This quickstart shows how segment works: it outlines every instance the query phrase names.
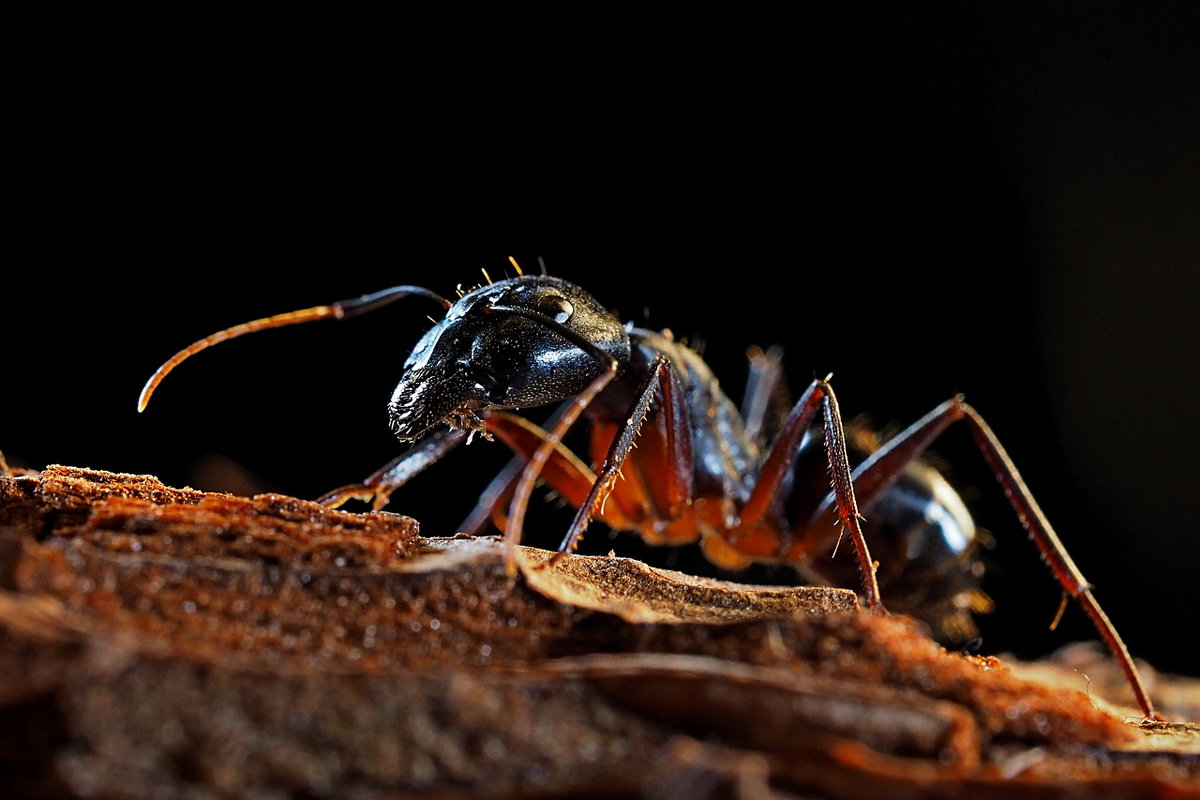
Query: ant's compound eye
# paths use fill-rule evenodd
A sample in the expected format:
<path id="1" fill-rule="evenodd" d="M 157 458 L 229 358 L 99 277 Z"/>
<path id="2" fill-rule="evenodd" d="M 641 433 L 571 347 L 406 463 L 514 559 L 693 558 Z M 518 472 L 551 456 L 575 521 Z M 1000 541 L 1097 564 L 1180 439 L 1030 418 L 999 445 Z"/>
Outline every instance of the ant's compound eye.
<path id="1" fill-rule="evenodd" d="M 543 295 L 537 299 L 537 310 L 558 323 L 566 323 L 571 317 L 574 311 L 573 306 L 566 298 L 558 295 Z"/>

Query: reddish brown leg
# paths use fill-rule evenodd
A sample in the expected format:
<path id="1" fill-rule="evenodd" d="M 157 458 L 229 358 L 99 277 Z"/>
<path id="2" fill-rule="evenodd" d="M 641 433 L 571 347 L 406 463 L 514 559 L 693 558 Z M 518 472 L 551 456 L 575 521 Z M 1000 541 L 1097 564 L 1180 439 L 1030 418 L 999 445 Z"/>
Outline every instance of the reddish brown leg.
<path id="1" fill-rule="evenodd" d="M 823 411 L 826 449 L 839 517 L 851 535 L 862 580 L 863 598 L 869 607 L 882 610 L 874 564 L 861 529 L 859 512 L 849 466 L 841 417 L 832 388 L 827 380 L 815 380 L 797 401 L 763 463 L 751 495 L 742 509 L 739 526 L 748 528 L 757 523 L 777 499 L 785 478 L 792 470 L 804 435 L 812 425 L 819 410 Z"/>
<path id="2" fill-rule="evenodd" d="M 934 409 L 901 433 L 890 439 L 866 458 L 851 474 L 861 513 L 868 514 L 875 505 L 908 465 L 922 454 L 930 445 L 957 417 L 946 413 L 946 408 L 955 401 L 950 401 Z M 813 526 L 826 515 L 836 501 L 835 495 L 831 492 L 808 520 L 808 526 Z"/>
<path id="3" fill-rule="evenodd" d="M 641 386 L 637 398 L 614 440 L 587 497 L 579 507 L 575 518 L 551 563 L 574 549 L 591 519 L 610 492 L 644 422 L 656 393 L 662 392 L 664 403 L 661 419 L 665 420 L 663 433 L 667 446 L 667 459 L 672 468 L 662 477 L 667 481 L 668 515 L 674 516 L 692 495 L 691 439 L 690 424 L 669 360 L 664 356 L 659 356 L 652 365 L 648 376 Z"/>
<path id="4" fill-rule="evenodd" d="M 526 463 L 550 436 L 546 431 L 524 418 L 504 412 L 498 412 L 488 419 L 488 430 L 514 451 L 518 455 L 488 487 L 472 515 L 476 523 L 474 528 L 463 528 L 469 532 L 480 530 L 490 517 L 500 530 L 508 530 L 507 522 L 500 510 L 510 504 Z M 578 508 L 583 504 L 596 480 L 596 474 L 561 442 L 555 445 L 540 474 L 539 478 L 573 507 Z M 618 528 L 628 525 L 621 508 L 614 507 L 606 510 L 606 521 Z"/>
<path id="5" fill-rule="evenodd" d="M 1077 600 L 1120 665 L 1145 716 L 1151 719 L 1158 719 L 1133 660 L 1115 628 L 1092 594 L 1091 587 L 1073 561 L 1005 450 L 991 429 L 977 412 L 959 396 L 942 404 L 877 450 L 854 471 L 853 478 L 864 508 L 869 508 L 900 474 L 908 463 L 917 458 L 946 427 L 960 419 L 966 422 L 976 443 L 1021 522 L 1064 590 Z M 813 519 L 826 512 L 834 501 L 831 497 L 824 502 Z"/>
<path id="6" fill-rule="evenodd" d="M 467 438 L 467 432 L 456 429 L 447 429 L 427 437 L 419 442 L 411 449 L 372 474 L 360 484 L 353 484 L 330 491 L 318 499 L 319 503 L 337 508 L 349 500 L 356 499 L 371 503 L 376 511 L 387 505 L 391 493 L 402 486 L 410 479 L 441 458 Z"/>
<path id="7" fill-rule="evenodd" d="M 490 433 L 497 434 L 516 454 L 494 478 L 484 490 L 471 513 L 458 529 L 475 536 L 482 532 L 501 506 L 510 502 L 525 465 L 536 446 L 524 451 L 502 434 L 507 420 L 513 420 L 514 424 L 520 423 L 533 428 L 533 424 L 505 412 L 495 412 L 488 419 Z M 552 428 L 573 400 L 558 407 L 545 423 Z M 499 530 L 504 530 L 504 525 L 498 525 Z M 546 431 L 540 430 L 543 439 Z"/>
<path id="8" fill-rule="evenodd" d="M 616 376 L 619 365 L 614 359 L 609 358 L 599 375 L 565 409 L 544 440 L 533 453 L 523 471 L 514 491 L 505 532 L 506 554 L 506 569 L 510 575 L 515 575 L 518 568 L 516 547 L 520 541 L 524 518 L 534 486 L 550 457 L 561 443 L 579 416 L 595 398 Z"/>

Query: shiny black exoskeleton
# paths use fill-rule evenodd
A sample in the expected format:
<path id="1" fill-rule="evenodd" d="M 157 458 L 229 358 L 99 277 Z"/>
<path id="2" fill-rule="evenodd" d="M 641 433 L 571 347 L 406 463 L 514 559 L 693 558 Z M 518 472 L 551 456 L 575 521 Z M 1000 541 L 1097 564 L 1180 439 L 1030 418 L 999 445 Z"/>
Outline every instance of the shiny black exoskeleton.
<path id="1" fill-rule="evenodd" d="M 599 374 L 603 363 L 596 355 L 598 351 L 623 364 L 629 360 L 630 343 L 624 327 L 590 296 L 565 281 L 545 276 L 501 281 L 480 288 L 460 298 L 422 338 L 404 364 L 402 375 L 388 406 L 391 429 L 403 440 L 414 440 L 445 419 L 469 428 L 482 428 L 475 411 L 485 414 L 491 409 L 521 409 L 557 402 L 583 391 Z M 589 344 L 587 353 L 560 332 L 567 331 Z"/>

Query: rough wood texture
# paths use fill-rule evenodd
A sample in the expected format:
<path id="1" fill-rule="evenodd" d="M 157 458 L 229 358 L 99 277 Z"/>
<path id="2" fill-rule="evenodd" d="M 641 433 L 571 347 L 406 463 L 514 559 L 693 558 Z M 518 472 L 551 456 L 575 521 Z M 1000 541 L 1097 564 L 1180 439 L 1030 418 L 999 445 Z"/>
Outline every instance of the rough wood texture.
<path id="1" fill-rule="evenodd" d="M 281 495 L 242 498 L 167 487 L 153 478 L 52 466 L 43 472 L 0 479 L 0 795 L 52 797 L 429 797 L 535 798 L 550 797 L 1192 797 L 1200 794 L 1200 732 L 1184 723 L 1139 727 L 1135 712 L 1098 701 L 1107 678 L 1086 685 L 1069 666 L 1017 665 L 944 652 L 906 619 L 859 612 L 853 594 L 842 590 L 742 586 L 656 570 L 626 559 L 573 557 L 547 569 L 544 551 L 522 550 L 522 575 L 510 580 L 495 539 L 423 540 L 414 521 L 391 513 L 349 514 Z M 1196 714 L 1197 684 L 1153 675 L 1152 690 L 1166 713 Z M 1108 675 L 1107 661 L 1089 649 L 1064 654 L 1095 676 Z"/>

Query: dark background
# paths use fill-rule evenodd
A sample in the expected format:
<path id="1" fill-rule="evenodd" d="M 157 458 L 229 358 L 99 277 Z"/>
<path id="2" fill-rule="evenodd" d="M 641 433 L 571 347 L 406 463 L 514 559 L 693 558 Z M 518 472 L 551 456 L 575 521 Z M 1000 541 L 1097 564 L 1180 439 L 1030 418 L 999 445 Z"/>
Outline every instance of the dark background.
<path id="1" fill-rule="evenodd" d="M 740 397 L 747 344 L 783 345 L 793 389 L 832 371 L 844 413 L 902 426 L 961 391 L 995 428 L 1134 653 L 1165 669 L 1198 674 L 1185 652 L 1197 626 L 1196 558 L 1200 524 L 1196 462 L 1200 275 L 1196 12 L 1179 8 L 1037 12 L 959 8 L 898 14 L 821 12 L 796 31 L 766 19 L 623 23 L 603 44 L 548 40 L 446 44 L 444 61 L 396 55 L 403 41 L 331 54 L 296 45 L 263 55 L 260 41 L 231 44 L 230 52 L 162 45 L 104 52 L 66 68 L 21 126 L 27 137 L 11 248 L 0 289 L 6 331 L 0 385 L 0 449 L 16 465 L 59 463 L 157 475 L 168 483 L 311 496 L 362 478 L 401 450 L 386 428 L 385 405 L 402 363 L 432 310 L 416 299 L 360 319 L 263 333 L 203 354 L 171 376 L 143 416 L 133 411 L 140 386 L 160 362 L 193 339 L 228 325 L 406 282 L 447 293 L 505 273 L 509 255 L 585 286 L 622 317 L 697 341 L 733 396 Z M 996 541 L 987 586 L 1000 608 L 983 623 L 982 651 L 1037 655 L 1092 632 L 1074 607 L 1057 633 L 1045 632 L 1060 596 L 962 431 L 950 430 L 937 447 Z M 451 533 L 504 455 L 499 445 L 473 444 L 396 494 L 391 508 L 419 517 L 427 534 Z M 635 541 L 592 533 L 590 551 L 644 554 Z M 458 79 L 468 49 L 477 67 Z"/>

